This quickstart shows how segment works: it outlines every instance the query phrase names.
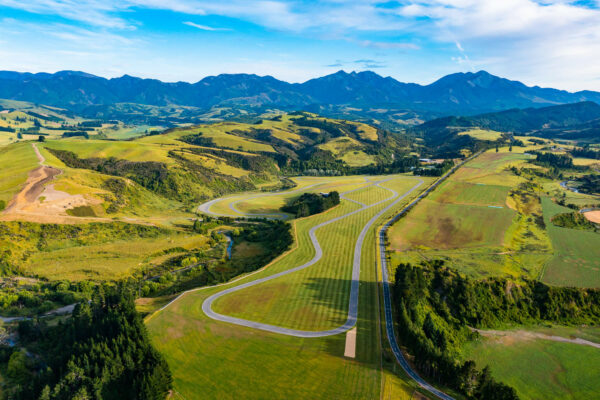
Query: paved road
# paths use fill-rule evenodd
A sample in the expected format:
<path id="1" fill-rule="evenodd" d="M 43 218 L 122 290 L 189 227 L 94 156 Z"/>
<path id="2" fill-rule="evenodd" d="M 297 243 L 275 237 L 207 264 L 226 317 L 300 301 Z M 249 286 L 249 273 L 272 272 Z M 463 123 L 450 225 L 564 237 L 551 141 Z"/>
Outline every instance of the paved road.
<path id="1" fill-rule="evenodd" d="M 312 244 L 315 249 L 315 256 L 308 262 L 294 268 L 263 278 L 234 287 L 226 289 L 207 298 L 202 304 L 202 308 L 206 315 L 212 319 L 280 334 L 305 338 L 329 336 L 345 332 L 350 329 L 356 324 L 358 309 L 360 266 L 362 246 L 367 233 L 371 226 L 385 213 L 423 184 L 423 180 L 416 178 L 418 182 L 409 190 L 401 196 L 396 192 L 379 184 L 395 178 L 389 178 L 382 181 L 371 183 L 392 193 L 390 197 L 373 204 L 367 205 L 347 198 L 344 196 L 361 188 L 342 193 L 340 197 L 346 200 L 353 201 L 362 207 L 343 215 L 317 225 L 310 229 L 309 236 Z M 386 202 L 393 199 L 394 201 L 376 214 L 367 222 L 360 233 L 355 245 L 349 303 L 347 320 L 344 324 L 333 329 L 320 331 L 311 331 L 297 330 L 219 314 L 212 310 L 213 301 L 228 294 L 275 279 L 280 277 L 312 266 L 322 258 L 323 252 L 315 232 L 322 227 Z"/>
<path id="2" fill-rule="evenodd" d="M 424 389 L 441 399 L 446 400 L 454 400 L 454 398 L 440 391 L 423 380 L 413 368 L 409 365 L 401 351 L 397 342 L 395 334 L 390 292 L 387 261 L 386 256 L 385 238 L 387 230 L 392 225 L 422 199 L 437 187 L 449 176 L 468 161 L 483 153 L 479 152 L 455 166 L 409 204 L 401 210 L 379 230 L 379 239 L 381 266 L 383 288 L 386 331 L 391 348 L 397 361 L 408 375 L 413 379 Z"/>
<path id="3" fill-rule="evenodd" d="M 281 192 L 260 193 L 249 197 L 245 197 L 230 203 L 229 208 L 237 214 L 225 214 L 212 212 L 210 209 L 214 204 L 228 198 L 238 197 L 238 195 L 222 198 L 215 199 L 202 204 L 197 209 L 198 211 L 209 215 L 228 217 L 265 217 L 287 219 L 291 216 L 287 214 L 281 213 L 270 213 L 266 214 L 254 213 L 245 213 L 237 209 L 236 206 L 239 202 L 261 197 L 277 196 L 283 194 L 290 194 L 305 191 L 316 186 L 322 185 L 332 182 L 328 181 L 326 182 L 320 182 L 289 191 Z"/>
<path id="4" fill-rule="evenodd" d="M 57 315 L 63 315 L 72 313 L 77 303 L 72 303 L 74 304 L 67 305 L 50 311 L 37 316 L 39 317 L 47 317 Z M 0 316 L 0 320 L 5 323 L 16 321 L 20 321 L 33 319 L 34 317 L 21 316 L 13 317 L 4 317 Z"/>

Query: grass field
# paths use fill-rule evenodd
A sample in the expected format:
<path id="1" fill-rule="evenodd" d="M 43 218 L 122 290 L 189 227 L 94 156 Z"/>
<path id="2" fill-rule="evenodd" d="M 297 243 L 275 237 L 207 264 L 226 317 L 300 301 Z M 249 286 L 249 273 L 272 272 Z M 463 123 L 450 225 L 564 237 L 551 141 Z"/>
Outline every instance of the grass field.
<path id="1" fill-rule="evenodd" d="M 478 140 L 495 141 L 501 137 L 501 133 L 496 131 L 491 130 L 474 129 L 462 132 L 457 135 L 468 135 Z"/>
<path id="2" fill-rule="evenodd" d="M 497 154 L 493 149 L 467 163 L 393 226 L 389 232 L 390 247 L 393 251 L 391 256 L 394 264 L 402 262 L 419 263 L 426 260 L 442 259 L 452 266 L 467 274 L 477 277 L 496 275 L 529 276 L 534 278 L 538 276 L 547 260 L 551 257 L 549 240 L 544 230 L 538 227 L 529 213 L 542 211 L 536 202 L 526 206 L 514 203 L 522 201 L 520 196 L 514 198 L 508 195 L 525 179 L 515 175 L 506 168 L 524 163 L 530 156 L 502 149 Z"/>
<path id="3" fill-rule="evenodd" d="M 516 389 L 521 399 L 595 399 L 600 391 L 600 382 L 598 375 L 600 364 L 599 349 L 588 346 L 537 339 L 510 337 L 483 338 L 468 345 L 465 350 L 465 358 L 475 360 L 478 365 L 490 365 L 493 376 Z M 587 332 L 571 328 L 558 328 L 556 329 L 542 329 L 544 333 L 567 337 L 574 336 L 598 341 L 598 329 Z"/>
<path id="4" fill-rule="evenodd" d="M 596 233 L 559 227 L 552 224 L 550 220 L 552 216 L 564 212 L 572 212 L 571 209 L 557 205 L 550 198 L 544 197 L 542 203 L 545 223 L 554 248 L 555 255 L 546 265 L 542 280 L 548 284 L 587 287 L 600 287 L 600 234 Z"/>
<path id="5" fill-rule="evenodd" d="M 374 232 L 373 225 L 363 246 L 358 320 L 357 359 L 344 359 L 345 334 L 315 339 L 303 339 L 274 334 L 219 322 L 206 318 L 201 309 L 202 300 L 220 288 L 207 289 L 187 294 L 163 311 L 149 318 L 147 324 L 154 343 L 165 356 L 174 374 L 175 390 L 185 398 L 253 399 L 274 398 L 302 399 L 307 398 L 345 399 L 350 398 L 379 398 L 383 386 L 384 398 L 410 399 L 415 387 L 390 371 L 380 369 L 381 353 L 377 324 L 378 316 Z M 304 329 L 316 329 L 336 326 L 346 316 L 351 265 L 350 260 L 357 233 L 369 217 L 384 207 L 386 203 L 317 230 L 317 236 L 327 254 L 316 264 L 309 268 L 221 298 L 215 305 L 215 309 L 261 321 Z M 299 246 L 247 280 L 258 278 L 291 268 L 311 258 L 314 250 L 309 244 L 308 229 L 316 224 L 360 207 L 344 199 L 340 205 L 324 213 L 295 221 Z M 386 184 L 398 191 L 406 190 L 416 184 L 415 179 L 400 178 Z M 366 200 L 391 196 L 389 192 L 378 189 L 371 195 L 365 189 L 352 194 Z M 354 178 L 339 178 L 343 182 Z"/>
<path id="6" fill-rule="evenodd" d="M 30 143 L 15 143 L 0 149 L 0 171 L 3 171 L 0 175 L 0 199 L 8 203 L 16 193 L 18 193 L 27 179 L 29 172 L 38 166 L 38 160 L 34 151 Z"/>
<path id="7" fill-rule="evenodd" d="M 154 261 L 151 255 L 176 246 L 189 249 L 198 248 L 205 244 L 206 238 L 202 236 L 187 236 L 174 234 L 154 239 L 140 239 L 126 240 L 85 246 L 65 248 L 36 253 L 21 267 L 27 272 L 47 279 L 58 280 L 66 279 L 76 281 L 87 279 L 96 280 L 113 280 L 127 277 L 144 263 L 149 263 Z"/>
<path id="8" fill-rule="evenodd" d="M 359 142 L 354 139 L 347 137 L 339 137 L 331 140 L 326 143 L 318 146 L 319 148 L 330 151 L 336 157 L 338 157 L 351 166 L 363 166 L 371 164 L 375 162 L 373 156 L 367 154 L 361 150 L 362 146 Z"/>

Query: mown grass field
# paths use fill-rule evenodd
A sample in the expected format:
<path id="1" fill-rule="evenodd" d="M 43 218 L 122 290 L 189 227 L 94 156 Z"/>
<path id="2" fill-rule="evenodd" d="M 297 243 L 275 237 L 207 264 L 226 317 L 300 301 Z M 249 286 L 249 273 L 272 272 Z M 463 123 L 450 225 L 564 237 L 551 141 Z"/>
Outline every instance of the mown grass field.
<path id="1" fill-rule="evenodd" d="M 494 377 L 515 388 L 520 398 L 525 400 L 550 399 L 595 399 L 600 391 L 600 382 L 598 375 L 600 364 L 599 349 L 588 346 L 567 343 L 563 343 L 540 339 L 521 339 L 513 337 L 500 338 L 494 337 L 481 339 L 468 345 L 465 350 L 465 359 L 472 359 L 479 365 L 489 365 Z M 582 337 L 581 332 L 572 328 L 561 328 L 559 329 L 545 329 L 546 333 L 568 337 L 573 333 L 578 337 Z M 598 331 L 586 335 L 589 337 L 598 339 Z"/>
<path id="2" fill-rule="evenodd" d="M 357 346 L 357 359 L 344 359 L 345 334 L 315 339 L 303 339 L 268 333 L 208 319 L 201 310 L 202 301 L 220 288 L 206 289 L 187 294 L 163 311 L 149 318 L 147 324 L 154 343 L 167 359 L 175 378 L 175 390 L 185 398 L 253 399 L 274 398 L 304 399 L 311 398 L 345 399 L 350 398 L 379 398 L 382 387 L 395 398 L 410 399 L 415 386 L 387 370 L 382 375 L 379 336 L 374 234 L 376 226 L 372 226 L 363 247 L 359 304 Z M 316 233 L 326 253 L 319 263 L 306 269 L 224 297 L 215 305 L 215 309 L 266 322 L 303 329 L 319 329 L 338 325 L 346 317 L 351 266 L 350 259 L 358 232 L 369 217 L 386 205 L 382 205 L 322 228 Z M 310 227 L 360 206 L 344 200 L 340 205 L 324 213 L 295 221 L 299 246 L 273 263 L 266 269 L 241 281 L 258 278 L 291 268 L 310 259 L 314 251 L 309 244 L 308 231 Z M 416 183 L 415 179 L 400 178 L 389 186 L 405 191 Z M 380 197 L 386 193 L 377 191 L 373 196 L 355 192 L 358 197 Z"/>
<path id="3" fill-rule="evenodd" d="M 557 205 L 549 197 L 543 197 L 542 202 L 545 223 L 554 249 L 554 256 L 546 265 L 542 280 L 548 284 L 584 287 L 600 287 L 600 234 L 593 232 L 564 228 L 553 225 L 550 220 L 555 214 L 573 211 L 571 209 Z"/>

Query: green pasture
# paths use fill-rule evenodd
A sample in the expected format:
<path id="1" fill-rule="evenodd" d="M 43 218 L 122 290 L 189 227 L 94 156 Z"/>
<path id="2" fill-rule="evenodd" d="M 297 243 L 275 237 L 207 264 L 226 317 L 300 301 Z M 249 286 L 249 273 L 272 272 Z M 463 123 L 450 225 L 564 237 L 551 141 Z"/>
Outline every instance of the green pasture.
<path id="1" fill-rule="evenodd" d="M 470 205 L 493 206 L 506 207 L 506 199 L 510 188 L 506 186 L 477 184 L 450 179 L 440 185 L 429 197 L 429 199 L 440 203 L 446 203 Z"/>
<path id="2" fill-rule="evenodd" d="M 457 135 L 467 135 L 479 140 L 494 141 L 500 138 L 502 134 L 499 132 L 491 130 L 474 129 L 462 132 Z"/>
<path id="3" fill-rule="evenodd" d="M 165 128 L 161 126 L 141 125 L 132 125 L 119 124 L 99 129 L 99 133 L 104 134 L 107 138 L 121 140 L 125 140 L 135 138 L 146 134 L 154 130 L 162 131 Z"/>
<path id="4" fill-rule="evenodd" d="M 0 171 L 3 171 L 0 175 L 0 199 L 8 203 L 14 195 L 18 193 L 26 181 L 30 171 L 38 167 L 38 160 L 31 143 L 21 142 L 12 144 L 8 146 L 0 148 Z"/>
<path id="5" fill-rule="evenodd" d="M 59 140 L 47 141 L 44 146 L 53 149 L 71 151 L 81 158 L 106 158 L 113 157 L 115 158 L 141 162 L 146 161 L 156 161 L 171 164 L 175 162 L 168 157 L 168 151 L 173 149 L 173 147 L 163 146 L 159 144 L 147 143 L 142 144 L 137 141 L 109 141 L 90 139 L 70 138 Z"/>
<path id="6" fill-rule="evenodd" d="M 482 154 L 459 169 L 400 220 L 388 231 L 393 263 L 407 262 L 416 263 L 433 259 L 443 259 L 451 266 L 471 276 L 480 277 L 499 275 L 524 276 L 537 279 L 546 263 L 552 256 L 552 245 L 544 228 L 538 225 L 532 212 L 541 214 L 541 207 L 533 197 L 522 204 L 525 200 L 519 196 L 513 197 L 508 196 L 511 190 L 525 180 L 507 170 L 509 166 L 525 162 L 528 156 L 502 151 L 497 153 L 493 150 Z M 525 214 L 517 213 L 515 209 L 524 210 Z"/>
<path id="7" fill-rule="evenodd" d="M 332 139 L 325 143 L 318 146 L 320 148 L 331 152 L 336 158 L 340 158 L 350 166 L 363 166 L 375 163 L 374 157 L 365 153 L 362 149 L 364 147 L 361 143 L 354 139 L 349 137 L 338 137 L 333 139 Z"/>
<path id="8" fill-rule="evenodd" d="M 554 251 L 554 256 L 546 265 L 542 280 L 548 284 L 564 286 L 595 287 L 600 287 L 600 234 L 593 232 L 564 228 L 553 225 L 550 220 L 555 214 L 572 211 L 572 210 L 555 204 L 549 197 L 542 197 L 542 203 L 544 218 Z"/>
<path id="9" fill-rule="evenodd" d="M 502 247 L 505 232 L 511 224 L 514 212 L 507 208 L 494 208 L 486 206 L 476 206 L 457 204 L 439 203 L 426 198 L 390 229 L 389 234 L 392 249 L 402 251 L 422 247 L 433 249 L 449 249 L 491 246 Z"/>
<path id="10" fill-rule="evenodd" d="M 489 365 L 495 378 L 515 388 L 520 398 L 524 400 L 551 399 L 595 399 L 600 391 L 600 381 L 597 376 L 600 369 L 600 349 L 582 345 L 557 342 L 541 339 L 521 339 L 510 337 L 508 338 L 483 338 L 467 346 L 465 350 L 465 359 L 472 359 L 479 365 Z"/>

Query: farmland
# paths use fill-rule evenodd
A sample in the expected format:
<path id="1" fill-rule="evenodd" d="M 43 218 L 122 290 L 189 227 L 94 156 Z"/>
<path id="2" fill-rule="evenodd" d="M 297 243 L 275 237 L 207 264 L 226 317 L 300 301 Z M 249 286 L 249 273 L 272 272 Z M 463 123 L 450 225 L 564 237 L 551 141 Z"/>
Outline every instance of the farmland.
<path id="1" fill-rule="evenodd" d="M 463 272 L 475 276 L 505 275 L 538 277 L 544 263 L 550 256 L 549 241 L 544 231 L 535 225 L 532 218 L 526 216 L 534 212 L 541 214 L 541 208 L 533 200 L 526 210 L 520 209 L 511 193 L 524 179 L 507 170 L 512 166 L 520 165 L 529 158 L 524 154 L 508 152 L 506 147 L 499 152 L 489 151 L 467 163 L 391 228 L 389 235 L 393 261 L 398 262 L 409 261 L 415 263 L 429 259 L 443 259 Z M 526 232 L 535 232 L 533 236 Z"/>
<path id="2" fill-rule="evenodd" d="M 600 368 L 600 358 L 597 356 L 599 349 L 585 345 L 557 342 L 540 338 L 532 338 L 525 335 L 509 335 L 504 336 L 484 337 L 468 345 L 465 351 L 465 357 L 472 359 L 482 365 L 489 365 L 494 376 L 515 388 L 522 399 L 592 399 L 600 390 L 597 373 Z M 597 328 L 587 329 L 559 328 L 536 329 L 532 331 L 569 338 L 570 335 L 598 342 L 598 332 Z"/>
<path id="3" fill-rule="evenodd" d="M 552 242 L 555 254 L 546 265 L 542 280 L 552 285 L 565 285 L 583 287 L 600 287 L 600 236 L 596 233 L 564 228 L 553 225 L 550 221 L 551 217 L 562 212 L 569 212 L 573 210 L 554 204 L 551 199 L 544 197 L 542 201 L 545 222 Z"/>
<path id="4" fill-rule="evenodd" d="M 262 398 L 266 395 L 289 398 L 323 397 L 344 398 L 377 398 L 385 375 L 385 390 L 393 391 L 401 398 L 409 398 L 413 385 L 405 383 L 388 370 L 381 372 L 379 355 L 377 290 L 375 269 L 366 267 L 375 261 L 374 230 L 372 226 L 363 246 L 355 360 L 344 358 L 345 334 L 313 339 L 296 338 L 237 326 L 209 319 L 200 309 L 204 299 L 220 290 L 209 288 L 185 295 L 164 310 L 150 317 L 147 322 L 154 343 L 165 354 L 174 374 L 176 391 L 187 399 L 201 395 L 207 398 Z M 215 311 L 263 322 L 300 329 L 327 329 L 338 325 L 346 319 L 352 251 L 360 227 L 389 201 L 317 230 L 317 237 L 325 251 L 323 258 L 311 267 L 220 298 L 214 305 Z M 309 260 L 315 254 L 308 237 L 308 230 L 320 223 L 361 208 L 353 202 L 344 199 L 340 205 L 324 213 L 293 221 L 297 238 L 297 247 L 256 274 L 238 281 L 242 283 L 284 271 Z M 366 187 L 347 196 L 369 203 L 390 198 L 390 192 L 373 186 L 362 178 L 329 178 L 328 190 L 343 191 Z M 270 199 L 271 204 L 261 204 L 262 199 L 258 198 L 238 203 L 238 208 L 274 213 L 281 202 Z M 381 185 L 402 193 L 415 186 L 415 179 L 399 176 Z M 237 382 L 224 394 L 221 387 L 233 379 Z M 239 368 L 240 363 L 265 366 L 258 369 Z M 249 383 L 257 380 L 262 383 L 258 388 Z M 209 210 L 222 209 L 216 203 Z M 201 360 L 194 354 L 203 354 Z M 407 202 L 415 193 L 402 201 Z"/>

